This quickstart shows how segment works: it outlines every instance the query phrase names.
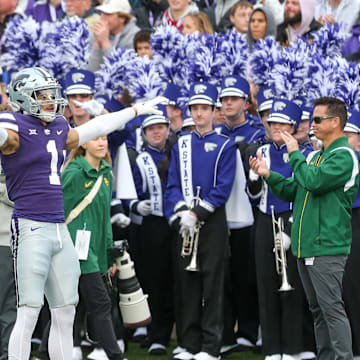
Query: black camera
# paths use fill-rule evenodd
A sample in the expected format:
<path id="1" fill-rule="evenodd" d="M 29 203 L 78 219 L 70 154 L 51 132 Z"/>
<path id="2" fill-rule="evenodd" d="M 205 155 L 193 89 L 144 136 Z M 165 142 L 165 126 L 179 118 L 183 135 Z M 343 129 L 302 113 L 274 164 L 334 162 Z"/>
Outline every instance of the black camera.
<path id="1" fill-rule="evenodd" d="M 114 245 L 110 250 L 111 255 L 115 258 L 118 272 L 118 277 L 119 299 L 120 297 L 119 305 L 123 321 L 125 327 L 134 328 L 146 325 L 151 322 L 151 316 L 147 300 L 148 295 L 144 295 L 134 270 L 134 264 L 127 251 L 128 245 L 127 240 L 120 240 L 118 241 L 114 241 Z"/>

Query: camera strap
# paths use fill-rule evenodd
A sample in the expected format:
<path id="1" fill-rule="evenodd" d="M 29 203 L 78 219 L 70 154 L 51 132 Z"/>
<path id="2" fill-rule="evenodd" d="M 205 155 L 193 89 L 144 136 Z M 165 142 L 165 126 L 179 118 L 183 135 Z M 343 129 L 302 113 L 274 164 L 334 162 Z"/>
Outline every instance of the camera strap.
<path id="1" fill-rule="evenodd" d="M 91 190 L 77 206 L 71 211 L 66 220 L 65 223 L 68 224 L 71 222 L 91 203 L 98 192 L 101 186 L 102 181 L 103 179 L 103 175 L 100 175 Z"/>

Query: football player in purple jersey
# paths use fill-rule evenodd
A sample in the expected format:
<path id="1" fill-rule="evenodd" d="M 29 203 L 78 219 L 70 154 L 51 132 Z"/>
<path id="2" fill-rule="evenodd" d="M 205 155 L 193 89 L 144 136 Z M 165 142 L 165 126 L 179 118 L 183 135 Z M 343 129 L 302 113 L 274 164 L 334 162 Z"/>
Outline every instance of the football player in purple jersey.
<path id="1" fill-rule="evenodd" d="M 71 128 L 63 116 L 58 113 L 64 104 L 60 94 L 60 86 L 48 71 L 35 67 L 21 70 L 8 86 L 11 104 L 17 111 L 0 113 L 0 147 L 2 164 L 6 177 L 6 183 L 10 199 L 14 202 L 14 211 L 11 223 L 12 233 L 12 248 L 14 261 L 18 308 L 16 321 L 9 343 L 9 360 L 29 360 L 31 338 L 45 295 L 49 303 L 51 315 L 51 326 L 49 340 L 49 355 L 52 360 L 71 360 L 73 342 L 72 331 L 75 308 L 78 298 L 77 289 L 80 272 L 78 259 L 65 223 L 60 170 L 64 159 L 63 150 L 77 147 L 92 139 L 123 128 L 126 123 L 137 115 L 159 113 L 153 106 L 163 99 L 158 98 L 146 103 L 133 106 L 114 113 L 102 115 L 76 128 Z"/>

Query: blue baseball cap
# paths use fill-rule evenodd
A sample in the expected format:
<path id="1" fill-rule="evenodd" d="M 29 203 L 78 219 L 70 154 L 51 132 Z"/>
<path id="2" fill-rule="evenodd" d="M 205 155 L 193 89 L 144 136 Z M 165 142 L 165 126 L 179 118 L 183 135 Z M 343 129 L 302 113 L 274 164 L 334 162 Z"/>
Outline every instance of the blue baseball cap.
<path id="1" fill-rule="evenodd" d="M 267 120 L 268 123 L 275 122 L 293 125 L 293 126 L 297 127 L 301 120 L 302 111 L 299 106 L 292 101 L 285 99 L 274 98 L 272 106 L 269 117 Z"/>
<path id="2" fill-rule="evenodd" d="M 215 106 L 217 102 L 218 94 L 217 88 L 213 85 L 208 83 L 201 82 L 197 82 L 197 83 L 192 84 L 190 89 L 188 105 L 189 106 L 196 104 L 205 104 Z"/>
<path id="3" fill-rule="evenodd" d="M 181 94 L 181 90 L 180 86 L 178 86 L 172 83 L 168 83 L 168 84 L 165 91 L 163 95 L 163 96 L 169 101 L 165 104 L 168 105 L 179 107 L 178 100 L 182 95 Z"/>
<path id="4" fill-rule="evenodd" d="M 223 97 L 230 96 L 235 96 L 245 98 L 247 99 L 249 97 L 250 87 L 248 81 L 244 78 L 240 76 L 236 75 L 226 76 L 222 81 L 220 95 L 219 94 L 220 101 Z"/>
<path id="5" fill-rule="evenodd" d="M 124 105 L 118 100 L 114 97 L 111 98 L 111 99 L 106 95 L 97 95 L 95 99 L 99 102 L 104 105 L 104 108 L 110 112 L 115 112 L 124 109 Z"/>
<path id="6" fill-rule="evenodd" d="M 86 70 L 72 70 L 66 74 L 64 95 L 68 95 L 81 94 L 95 94 L 95 76 L 93 72 Z"/>
<path id="7" fill-rule="evenodd" d="M 275 96 L 271 88 L 269 87 L 261 87 L 258 92 L 257 95 L 258 111 L 261 112 L 266 110 L 270 110 L 272 106 L 273 100 Z"/>

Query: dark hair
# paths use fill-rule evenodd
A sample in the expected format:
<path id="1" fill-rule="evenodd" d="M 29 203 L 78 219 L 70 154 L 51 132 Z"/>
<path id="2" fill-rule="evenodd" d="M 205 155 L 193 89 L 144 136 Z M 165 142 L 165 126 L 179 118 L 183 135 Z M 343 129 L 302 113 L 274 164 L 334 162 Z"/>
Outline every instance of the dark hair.
<path id="1" fill-rule="evenodd" d="M 150 40 L 152 32 L 151 30 L 139 30 L 135 35 L 133 41 L 133 45 L 136 52 L 137 50 L 137 44 L 140 42 L 149 42 L 150 44 Z"/>
<path id="2" fill-rule="evenodd" d="M 322 105 L 327 107 L 327 115 L 330 116 L 339 117 L 340 119 L 340 125 L 342 130 L 344 129 L 347 121 L 347 108 L 344 102 L 341 100 L 337 98 L 329 97 L 321 97 L 319 98 L 313 102 L 314 107 L 318 106 L 322 106 Z"/>

